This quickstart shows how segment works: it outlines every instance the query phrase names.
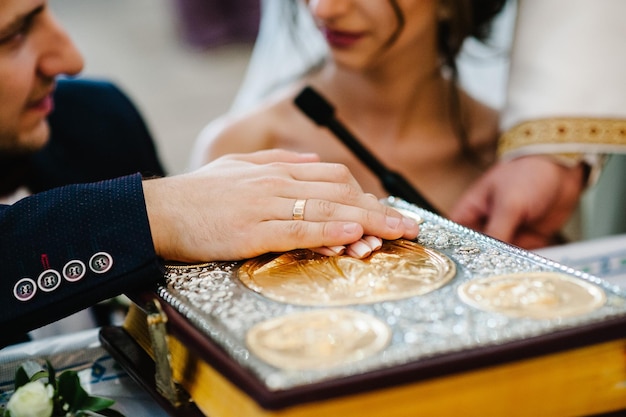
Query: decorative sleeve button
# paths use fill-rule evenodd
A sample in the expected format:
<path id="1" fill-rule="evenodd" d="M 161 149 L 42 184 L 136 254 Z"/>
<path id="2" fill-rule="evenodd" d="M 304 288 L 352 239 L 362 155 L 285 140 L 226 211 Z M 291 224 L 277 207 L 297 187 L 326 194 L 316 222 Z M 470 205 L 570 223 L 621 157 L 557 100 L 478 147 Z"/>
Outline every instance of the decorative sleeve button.
<path id="1" fill-rule="evenodd" d="M 33 279 L 27 278 L 21 278 L 15 285 L 13 291 L 15 298 L 21 301 L 27 301 L 33 298 L 37 290 L 37 285 Z"/>
<path id="2" fill-rule="evenodd" d="M 95 273 L 100 274 L 104 273 L 108 271 L 112 268 L 113 262 L 112 256 L 105 252 L 98 252 L 91 257 L 89 261 L 89 268 Z"/>
<path id="3" fill-rule="evenodd" d="M 61 276 L 59 272 L 53 269 L 49 269 L 42 272 L 38 277 L 37 284 L 40 289 L 45 292 L 49 292 L 53 291 L 58 288 L 61 282 Z"/>
<path id="4" fill-rule="evenodd" d="M 78 260 L 72 260 L 65 265 L 63 269 L 63 276 L 67 281 L 74 282 L 80 280 L 85 275 L 86 271 L 86 265 L 82 261 Z"/>

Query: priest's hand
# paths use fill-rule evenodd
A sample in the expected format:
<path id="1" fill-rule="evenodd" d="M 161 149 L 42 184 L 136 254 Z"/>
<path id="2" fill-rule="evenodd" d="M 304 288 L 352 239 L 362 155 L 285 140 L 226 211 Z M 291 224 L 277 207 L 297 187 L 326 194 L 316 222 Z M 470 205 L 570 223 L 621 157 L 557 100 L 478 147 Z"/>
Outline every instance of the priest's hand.
<path id="1" fill-rule="evenodd" d="M 585 180 L 585 170 L 581 164 L 571 168 L 559 164 L 547 156 L 533 155 L 497 163 L 464 194 L 450 214 L 452 220 L 496 238 L 527 249 L 533 249 L 553 244 L 555 237 L 570 217 L 576 207 L 584 188 Z"/>

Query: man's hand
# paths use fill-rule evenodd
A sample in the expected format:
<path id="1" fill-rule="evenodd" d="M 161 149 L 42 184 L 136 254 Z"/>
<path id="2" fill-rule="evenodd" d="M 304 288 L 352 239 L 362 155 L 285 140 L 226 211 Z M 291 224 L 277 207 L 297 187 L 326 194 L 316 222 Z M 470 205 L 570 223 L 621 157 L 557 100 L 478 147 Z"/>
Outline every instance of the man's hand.
<path id="1" fill-rule="evenodd" d="M 149 221 L 157 254 L 166 259 L 183 261 L 235 260 L 253 257 L 268 252 L 278 252 L 301 248 L 335 248 L 347 245 L 346 252 L 352 256 L 360 257 L 368 248 L 375 249 L 377 242 L 363 235 L 371 235 L 382 239 L 415 238 L 418 232 L 417 224 L 391 208 L 383 205 L 374 196 L 364 193 L 345 165 L 319 162 L 317 155 L 274 150 L 224 156 L 189 174 L 144 181 L 144 191 Z M 306 200 L 302 219 L 293 219 L 295 200 Z"/>

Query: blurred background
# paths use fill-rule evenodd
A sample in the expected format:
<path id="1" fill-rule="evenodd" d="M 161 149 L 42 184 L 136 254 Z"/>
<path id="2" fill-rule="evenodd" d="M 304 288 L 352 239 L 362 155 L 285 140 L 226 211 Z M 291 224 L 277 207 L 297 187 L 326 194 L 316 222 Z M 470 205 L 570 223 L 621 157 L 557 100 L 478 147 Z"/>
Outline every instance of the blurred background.
<path id="1" fill-rule="evenodd" d="M 131 98 L 143 114 L 155 139 L 164 164 L 171 175 L 185 171 L 192 144 L 202 127 L 207 123 L 228 110 L 244 76 L 258 26 L 258 0 L 51 0 L 49 4 L 68 31 L 85 57 L 84 76 L 109 79 L 117 83 Z"/>

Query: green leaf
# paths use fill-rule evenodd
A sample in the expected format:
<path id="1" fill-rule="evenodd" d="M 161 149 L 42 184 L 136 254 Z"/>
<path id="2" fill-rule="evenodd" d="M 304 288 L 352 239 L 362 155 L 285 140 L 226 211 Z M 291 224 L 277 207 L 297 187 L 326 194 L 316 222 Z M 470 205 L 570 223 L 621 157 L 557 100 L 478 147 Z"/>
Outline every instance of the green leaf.
<path id="1" fill-rule="evenodd" d="M 79 377 L 76 371 L 71 371 L 67 370 L 61 374 L 58 379 L 58 392 L 65 402 L 69 403 L 70 411 L 77 411 L 83 408 L 83 404 L 88 395 L 86 391 L 81 387 Z"/>
<path id="2" fill-rule="evenodd" d="M 48 372 L 44 370 L 41 370 L 31 375 L 30 380 L 31 381 L 35 381 L 49 377 L 48 376 Z"/>
<path id="3" fill-rule="evenodd" d="M 56 373 L 53 366 L 52 365 L 49 361 L 50 360 L 46 360 L 46 365 L 48 372 L 48 382 L 53 388 L 56 392 L 57 386 Z"/>
<path id="4" fill-rule="evenodd" d="M 22 366 L 16 371 L 14 385 L 16 390 L 27 383 L 31 381 L 28 375 Z"/>
<path id="5" fill-rule="evenodd" d="M 106 409 L 114 404 L 115 402 L 114 400 L 102 397 L 88 396 L 83 403 L 82 408 L 83 410 L 100 411 Z"/>
<path id="6" fill-rule="evenodd" d="M 107 409 L 106 409 L 99 411 L 99 415 L 101 415 L 107 417 L 125 417 L 124 414 L 121 413 L 115 410 L 109 408 Z"/>
<path id="7" fill-rule="evenodd" d="M 80 411 L 75 413 L 75 417 L 125 417 L 123 414 L 115 410 L 109 409 L 105 409 L 98 412 L 86 410 L 84 411 Z"/>
<path id="8" fill-rule="evenodd" d="M 20 387 L 31 381 L 38 379 L 48 374 L 44 371 L 41 365 L 34 361 L 30 360 L 25 362 L 24 362 L 16 372 L 15 379 L 15 386 L 16 390 Z"/>

